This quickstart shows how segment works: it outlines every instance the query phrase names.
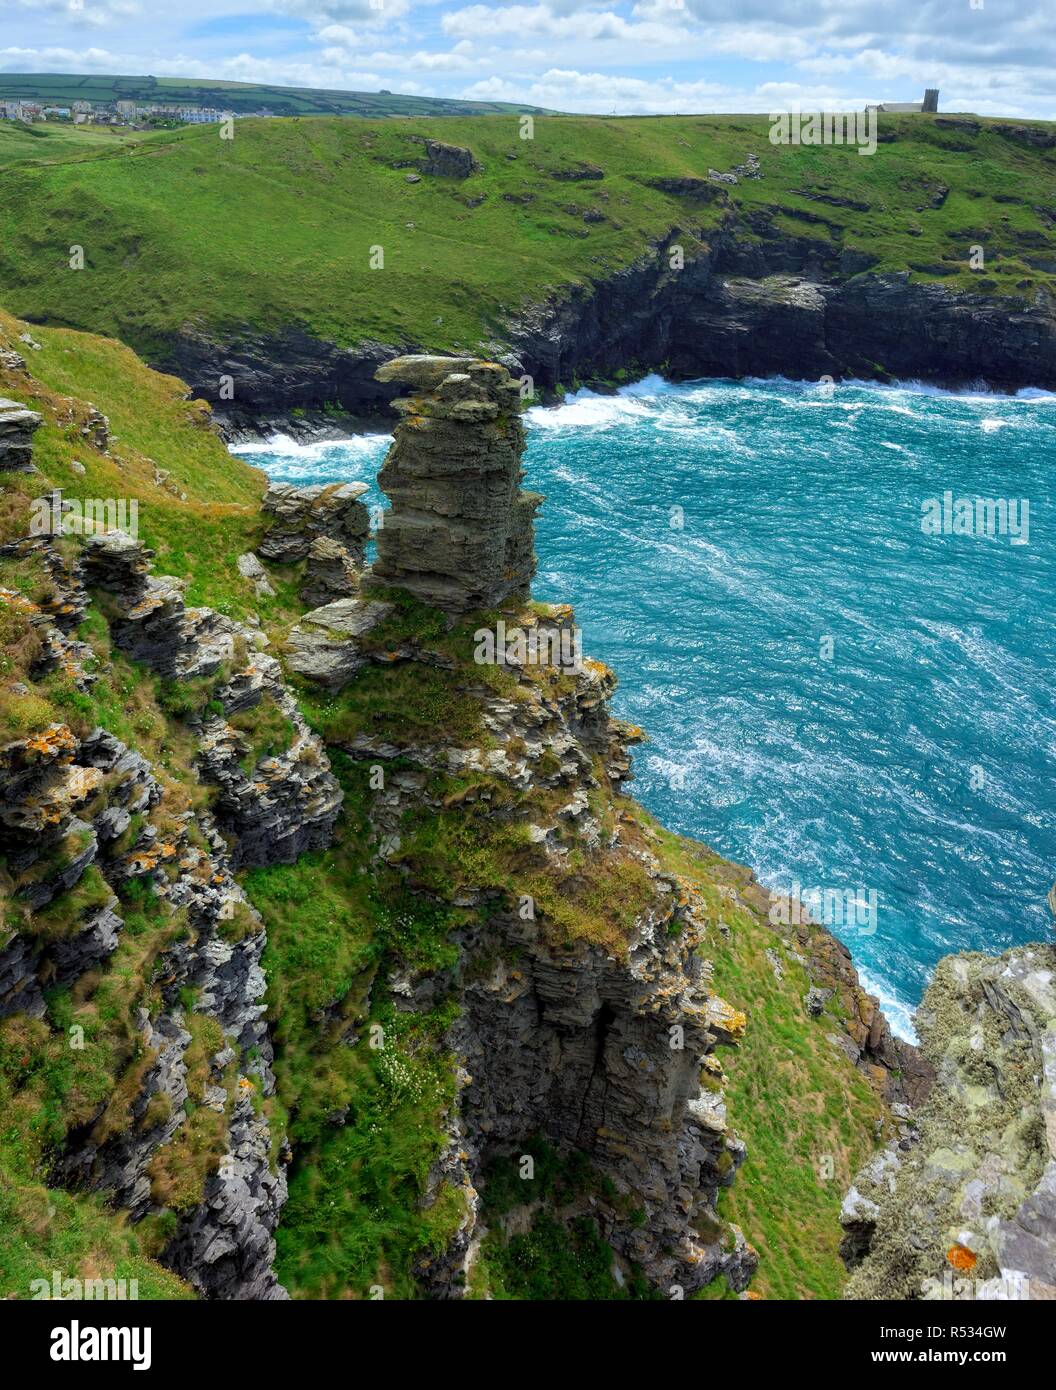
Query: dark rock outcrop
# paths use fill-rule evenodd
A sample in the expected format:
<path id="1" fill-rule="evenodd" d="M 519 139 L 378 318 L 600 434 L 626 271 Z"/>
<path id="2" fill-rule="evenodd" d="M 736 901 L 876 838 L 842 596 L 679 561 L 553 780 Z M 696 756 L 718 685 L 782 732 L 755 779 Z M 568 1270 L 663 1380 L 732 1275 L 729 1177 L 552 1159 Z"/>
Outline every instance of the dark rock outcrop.
<path id="1" fill-rule="evenodd" d="M 276 1248 L 273 1234 L 286 1198 L 286 1180 L 281 1168 L 274 1172 L 269 1161 L 269 1133 L 267 1124 L 254 1113 L 251 1100 L 244 1095 L 235 1102 L 229 1130 L 229 1150 L 219 1170 L 208 1178 L 203 1203 L 181 1226 L 162 1254 L 165 1262 L 207 1297 L 274 1302 L 288 1297 L 271 1268 Z"/>
<path id="2" fill-rule="evenodd" d="M 773 221 L 776 208 L 731 212 L 720 226 L 693 233 L 674 228 L 636 263 L 589 284 L 569 288 L 508 321 L 485 350 L 517 374 L 527 374 L 543 396 L 563 382 L 613 378 L 617 372 L 663 370 L 674 379 L 745 374 L 918 379 L 952 387 L 982 380 L 995 389 L 1056 388 L 1056 303 L 1043 290 L 1030 302 L 956 290 L 898 273 L 873 273 L 870 253 L 812 236 L 798 237 Z M 335 401 L 357 422 L 390 414 L 394 383 L 374 379 L 377 365 L 398 353 L 421 351 L 419 344 L 362 342 L 353 348 L 338 347 L 292 328 L 270 337 L 247 331 L 222 344 L 188 332 L 170 341 L 158 364 L 185 377 L 236 426 L 300 428 L 291 410 L 318 410 Z M 688 179 L 664 190 L 686 199 L 687 217 L 706 186 L 719 201 L 728 196 L 722 184 Z M 220 377 L 235 373 L 238 388 L 234 403 L 219 399 Z M 601 178 L 602 170 L 553 170 L 554 178 Z M 671 249 L 684 246 L 684 268 L 671 269 Z M 825 222 L 802 208 L 802 220 Z"/>
<path id="3" fill-rule="evenodd" d="M 422 174 L 463 180 L 479 170 L 480 166 L 471 149 L 433 140 L 428 140 L 426 158 L 419 164 Z"/>
<path id="4" fill-rule="evenodd" d="M 23 472 L 32 471 L 32 447 L 33 435 L 42 423 L 41 415 L 19 403 L 5 398 L 0 398 L 0 472 L 18 471 Z"/>
<path id="5" fill-rule="evenodd" d="M 378 535 L 378 556 L 373 575 L 382 582 L 406 589 L 426 602 L 454 613 L 494 606 L 510 595 L 527 592 L 535 565 L 532 531 L 537 496 L 519 492 L 524 441 L 519 389 L 502 365 L 471 358 L 399 357 L 378 370 L 378 379 L 406 384 L 413 394 L 396 402 L 402 418 L 378 479 L 393 504 Z"/>
<path id="6" fill-rule="evenodd" d="M 186 928 L 156 964 L 164 984 L 161 1012 L 136 1008 L 128 1022 L 134 1042 L 128 1045 L 127 1122 L 122 1122 L 106 1096 L 88 1121 L 75 1128 L 54 1160 L 54 1176 L 71 1186 L 103 1192 L 136 1220 L 159 1208 L 153 1173 L 189 1121 L 186 1053 L 191 1040 L 183 991 L 194 991 L 194 1012 L 213 1020 L 224 1043 L 210 1060 L 205 1103 L 226 1119 L 227 1152 L 206 1184 L 203 1200 L 181 1215 L 165 1260 L 207 1296 L 217 1298 L 284 1297 L 271 1270 L 274 1231 L 286 1192 L 283 1169 L 272 1170 L 268 1121 L 249 1103 L 248 1092 L 272 1093 L 271 1048 L 264 1017 L 263 926 L 232 877 L 225 847 L 206 816 L 183 813 L 182 827 L 164 839 L 149 818 L 164 796 L 147 760 L 101 728 L 79 739 L 67 726 L 57 725 L 0 749 L 0 846 L 2 887 L 15 890 L 10 901 L 32 910 L 20 929 L 0 928 L 0 1018 L 16 1012 L 43 1019 L 45 988 L 72 986 L 107 963 L 126 928 L 116 890 L 132 879 L 147 879 L 163 913 L 185 915 Z M 90 864 L 104 890 L 88 899 L 80 917 L 56 930 L 37 913 L 82 882 Z M 248 928 L 231 940 L 222 931 L 237 907 Z M 122 842 L 135 815 L 145 823 L 129 845 Z M 188 1250 L 195 1256 L 193 1268 L 183 1261 Z"/>
<path id="7" fill-rule="evenodd" d="M 232 685 L 217 692 L 228 714 L 249 708 L 267 695 L 290 723 L 293 735 L 288 749 L 262 759 L 248 772 L 242 768 L 243 741 L 223 717 L 206 720 L 199 738 L 198 770 L 202 780 L 219 788 L 214 809 L 220 827 L 233 838 L 232 868 L 283 863 L 294 863 L 306 851 L 328 847 L 343 797 L 319 739 L 309 730 L 296 702 L 283 685 L 278 661 L 258 654 Z"/>
<path id="8" fill-rule="evenodd" d="M 547 693 L 524 671 L 516 696 L 485 699 L 481 747 L 381 742 L 365 734 L 341 745 L 351 758 L 397 765 L 372 803 L 371 823 L 381 845 L 395 841 L 408 810 L 443 807 L 429 799 L 430 774 L 493 777 L 516 793 L 548 791 L 557 807 L 545 820 L 524 827 L 536 867 L 560 875 L 570 855 L 583 856 L 583 872 L 616 858 L 643 868 L 651 887 L 649 901 L 624 945 L 608 949 L 585 939 L 560 944 L 541 911 L 510 910 L 488 885 L 458 890 L 457 904 L 477 909 L 477 922 L 459 933 L 460 963 L 439 975 L 396 968 L 389 982 L 398 1009 L 427 1009 L 454 990 L 461 1011 L 446 1040 L 457 1057 L 461 1090 L 450 1119 L 451 1143 L 434 1170 L 465 1193 L 466 1216 L 451 1246 L 418 1273 L 434 1297 L 460 1296 L 479 1231 L 475 1187 L 490 1155 L 514 1152 L 532 1134 L 542 1133 L 563 1150 L 578 1150 L 612 1183 L 614 1202 L 591 1207 L 590 1214 L 614 1249 L 671 1297 L 676 1286 L 689 1292 L 724 1274 L 736 1291 L 745 1288 L 758 1258 L 739 1231 L 716 1216 L 718 1189 L 733 1181 L 746 1149 L 728 1127 L 716 1045 L 737 1043 L 746 1019 L 717 995 L 701 951 L 707 909 L 690 884 L 666 872 L 648 848 L 624 839 L 619 826 L 605 833 L 591 807 L 603 779 L 617 787 L 629 774 L 628 746 L 641 732 L 612 719 L 606 705 L 616 682 L 608 668 L 590 660 L 564 670 L 562 693 Z M 560 608 L 533 620 L 558 631 L 570 615 Z"/>
<path id="9" fill-rule="evenodd" d="M 360 587 L 360 571 L 347 548 L 329 537 L 318 537 L 312 543 L 307 556 L 304 580 L 299 591 L 302 601 L 311 608 L 317 608 L 337 600 L 357 595 Z"/>
<path id="10" fill-rule="evenodd" d="M 153 576 L 150 572 L 151 551 L 121 531 L 91 535 L 86 542 L 82 565 L 86 585 L 109 591 L 119 602 L 121 613 L 112 623 L 113 641 L 134 660 L 145 663 L 163 677 L 188 679 L 214 674 L 223 662 L 234 657 L 236 637 L 245 636 L 237 623 L 208 608 L 187 608 L 183 595 L 184 583 L 173 576 Z"/>

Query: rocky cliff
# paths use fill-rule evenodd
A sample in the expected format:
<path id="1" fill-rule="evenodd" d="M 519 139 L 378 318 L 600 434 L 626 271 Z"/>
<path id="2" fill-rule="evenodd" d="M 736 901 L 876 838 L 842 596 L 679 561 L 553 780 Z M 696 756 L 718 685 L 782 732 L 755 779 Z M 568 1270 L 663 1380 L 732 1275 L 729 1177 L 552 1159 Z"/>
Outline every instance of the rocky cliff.
<path id="1" fill-rule="evenodd" d="M 199 564 L 230 569 L 230 600 L 218 607 L 189 602 L 187 581 L 157 572 L 151 547 L 124 532 L 26 536 L 27 480 L 46 498 L 53 481 L 23 470 L 4 490 L 0 668 L 0 1108 L 0 1190 L 73 1202 L 116 1225 L 204 1297 L 351 1297 L 680 1297 L 701 1292 L 834 1297 L 839 1193 L 870 1157 L 845 1208 L 854 1289 L 867 1298 L 932 1274 L 952 1229 L 958 1260 L 1041 1278 L 1047 1253 L 1051 949 L 945 963 L 924 1006 L 925 1058 L 893 1037 L 842 946 L 817 925 L 789 922 L 749 872 L 665 831 L 626 795 L 638 730 L 611 716 L 614 674 L 583 655 L 573 612 L 529 601 L 535 498 L 520 492 L 519 389 L 501 366 L 478 359 L 408 359 L 381 370 L 410 389 L 381 481 L 394 501 L 370 567 L 360 489 L 275 486 L 222 518 L 235 535 L 220 556 L 210 535 L 195 552 Z M 81 415 L 36 385 L 16 449 L 45 438 L 36 465 L 75 453 L 81 468 L 160 471 L 126 453 L 119 431 L 86 437 Z M 210 514 L 174 497 L 166 522 L 189 548 Z M 0 1276 L 16 1295 L 25 1289 L 0 1230 Z"/>
<path id="2" fill-rule="evenodd" d="M 74 1075 L 64 1083 L 61 1148 L 51 1161 L 52 1176 L 76 1191 L 99 1192 L 138 1222 L 150 1217 L 160 1260 L 209 1298 L 284 1298 L 272 1271 L 275 1227 L 286 1195 L 282 1128 L 271 1129 L 272 1047 L 264 1016 L 266 926 L 233 875 L 241 865 L 289 861 L 328 839 L 342 799 L 324 753 L 282 682 L 277 662 L 258 651 L 266 637 L 209 609 L 188 608 L 176 579 L 151 575 L 150 550 L 120 531 L 89 536 L 73 558 L 54 537 L 18 538 L 0 548 L 0 556 L 43 562 L 54 586 L 43 608 L 11 589 L 0 590 L 5 635 L 30 680 L 58 671 L 83 692 L 110 676 L 96 649 L 67 635 L 95 602 L 105 611 L 113 647 L 168 681 L 197 684 L 204 709 L 188 726 L 202 781 L 220 788 L 210 807 L 188 808 L 167 773 L 101 726 L 79 733 L 57 721 L 0 747 L 0 874 L 4 911 L 0 950 L 0 1015 L 15 1032 L 28 1026 L 37 1063 L 25 1057 L 25 1084 L 44 1059 L 63 1067 L 61 1016 L 68 1020 Z M 241 770 L 246 742 L 223 716 L 258 705 L 270 698 L 291 722 L 290 746 Z M 34 692 L 17 681 L 10 690 L 32 716 Z"/>
<path id="3" fill-rule="evenodd" d="M 413 386 L 379 480 L 394 501 L 378 540 L 378 562 L 361 576 L 359 595 L 309 613 L 289 635 L 289 666 L 328 692 L 324 725 L 329 743 L 374 776 L 367 831 L 389 871 L 416 895 L 469 914 L 456 934 L 457 954 L 444 969 L 424 968 L 395 952 L 388 979 L 398 1010 L 416 1019 L 457 1003 L 457 1019 L 443 1039 L 457 1060 L 458 1088 L 447 1116 L 449 1141 L 434 1167 L 430 1193 L 459 1193 L 459 1222 L 442 1250 L 419 1264 L 419 1277 L 437 1296 L 457 1296 L 473 1285 L 477 1253 L 493 1236 L 477 1193 L 495 1162 L 530 1151 L 535 1136 L 587 1159 L 606 1193 L 566 1197 L 562 1219 L 588 1218 L 621 1260 L 655 1289 L 693 1291 L 724 1275 L 734 1290 L 745 1288 L 758 1258 L 740 1230 L 719 1217 L 716 1202 L 744 1159 L 744 1145 L 728 1126 L 718 1045 L 737 1046 L 746 1018 L 715 991 L 710 944 L 732 931 L 684 867 L 670 864 L 640 811 L 621 794 L 630 774 L 629 747 L 642 735 L 609 714 L 613 674 L 583 657 L 571 611 L 524 603 L 530 569 L 510 556 L 532 556 L 528 519 L 539 500 L 517 494 L 523 436 L 515 417 L 517 388 L 502 368 L 475 359 L 399 358 L 378 374 Z M 861 990 L 845 949 L 819 927 L 806 924 L 786 943 L 812 985 L 797 1007 L 829 1032 L 830 1046 L 894 1103 L 924 1093 L 929 1076 L 911 1049 L 893 1039 L 874 1001 Z M 405 694 L 437 671 L 468 707 L 456 728 L 439 717 L 416 729 L 413 694 L 376 732 L 377 717 L 349 719 L 362 680 L 387 671 Z M 399 609 L 401 588 L 448 611 L 446 628 L 413 631 Z M 759 931 L 771 908 L 770 896 L 747 875 L 728 896 Z M 491 627 L 459 628 L 462 613 L 488 604 Z M 528 1180 L 518 1208 L 530 1226 L 541 1204 Z"/>
<path id="4" fill-rule="evenodd" d="M 949 387 L 980 381 L 1000 390 L 1056 386 L 1056 313 L 1051 296 L 1041 292 L 1030 304 L 913 279 L 909 272 L 872 273 L 868 255 L 841 252 L 838 245 L 789 233 L 763 213 L 744 221 L 731 211 L 716 229 L 693 228 L 693 199 L 687 195 L 686 223 L 646 250 L 635 265 L 559 294 L 506 322 L 486 348 L 546 399 L 562 384 L 620 379 L 659 370 L 672 379 L 780 374 L 795 378 L 918 379 Z M 169 342 L 162 359 L 209 399 L 223 372 L 237 372 L 239 409 L 229 416 L 234 429 L 280 423 L 297 431 L 308 422 L 289 413 L 336 403 L 358 420 L 391 413 L 395 382 L 376 375 L 379 363 L 421 345 L 364 343 L 354 349 L 340 348 L 292 328 L 277 336 L 249 332 L 223 344 L 192 334 Z M 672 251 L 683 249 L 681 268 L 672 269 Z"/>

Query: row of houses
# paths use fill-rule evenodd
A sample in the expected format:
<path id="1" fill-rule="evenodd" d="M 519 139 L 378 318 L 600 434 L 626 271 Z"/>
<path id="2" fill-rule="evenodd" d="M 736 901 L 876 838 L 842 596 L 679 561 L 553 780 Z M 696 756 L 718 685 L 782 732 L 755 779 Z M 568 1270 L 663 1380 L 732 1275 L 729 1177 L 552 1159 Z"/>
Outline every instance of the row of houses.
<path id="1" fill-rule="evenodd" d="M 137 126 L 150 124 L 154 120 L 176 121 L 189 124 L 205 124 L 218 123 L 238 114 L 216 108 L 159 103 L 142 103 L 129 100 L 119 100 L 113 103 L 94 103 L 84 100 L 76 100 L 68 106 L 44 104 L 40 102 L 0 100 L 0 119 L 28 121 L 69 120 L 76 124 L 99 124 Z M 262 109 L 251 114 L 259 116 L 271 116 L 271 110 Z"/>

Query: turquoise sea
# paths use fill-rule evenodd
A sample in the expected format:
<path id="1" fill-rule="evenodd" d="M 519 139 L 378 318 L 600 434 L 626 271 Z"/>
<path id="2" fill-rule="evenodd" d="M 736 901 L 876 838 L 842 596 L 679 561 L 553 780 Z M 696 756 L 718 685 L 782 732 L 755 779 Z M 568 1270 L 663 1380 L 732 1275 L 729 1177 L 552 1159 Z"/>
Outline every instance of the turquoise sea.
<path id="1" fill-rule="evenodd" d="M 621 680 L 615 708 L 652 736 L 635 755 L 637 797 L 666 823 L 753 867 L 769 887 L 828 890 L 829 921 L 902 1034 L 912 1037 L 911 1015 L 937 958 L 951 950 L 997 951 L 1051 933 L 1045 896 L 1056 874 L 1056 537 L 1051 500 L 1056 469 L 1056 397 L 1035 391 L 1011 397 L 859 384 L 711 381 L 674 386 L 652 376 L 612 397 L 581 392 L 560 407 L 530 410 L 526 484 L 547 495 L 538 519 L 536 597 L 574 604 L 586 652 L 612 665 Z M 380 435 L 301 447 L 284 438 L 236 451 L 277 479 L 304 483 L 349 478 L 373 483 L 389 440 Z"/>

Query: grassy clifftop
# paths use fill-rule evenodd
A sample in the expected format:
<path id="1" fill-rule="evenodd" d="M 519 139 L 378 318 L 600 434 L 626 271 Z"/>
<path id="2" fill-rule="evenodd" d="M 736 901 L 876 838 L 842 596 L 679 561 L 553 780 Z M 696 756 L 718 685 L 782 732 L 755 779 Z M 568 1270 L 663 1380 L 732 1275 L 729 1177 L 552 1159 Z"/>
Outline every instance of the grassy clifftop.
<path id="1" fill-rule="evenodd" d="M 183 328 L 224 339 L 246 325 L 263 330 L 295 324 L 341 344 L 372 337 L 448 351 L 484 340 L 517 310 L 635 262 L 674 227 L 680 229 L 687 256 L 724 221 L 734 219 L 739 239 L 751 244 L 761 220 L 790 237 L 816 239 L 820 252 L 856 251 L 877 269 L 909 270 L 917 278 L 1029 299 L 1055 284 L 1056 150 L 1042 146 L 1050 128 L 997 121 L 950 122 L 921 116 L 881 117 L 881 143 L 871 157 L 845 146 L 773 146 L 766 117 L 534 118 L 534 139 L 521 139 L 520 117 L 512 115 L 353 122 L 330 118 L 241 121 L 227 142 L 214 126 L 129 139 L 71 133 L 43 139 L 0 128 L 0 300 L 21 316 L 113 334 L 149 354 Z M 470 148 L 481 167 L 465 179 L 407 174 L 430 138 Z M 762 177 L 687 191 L 670 180 L 707 179 L 709 170 L 730 171 L 752 153 L 758 156 Z M 969 270 L 970 247 L 985 246 L 986 273 Z M 85 269 L 68 268 L 73 246 L 83 247 Z"/>

